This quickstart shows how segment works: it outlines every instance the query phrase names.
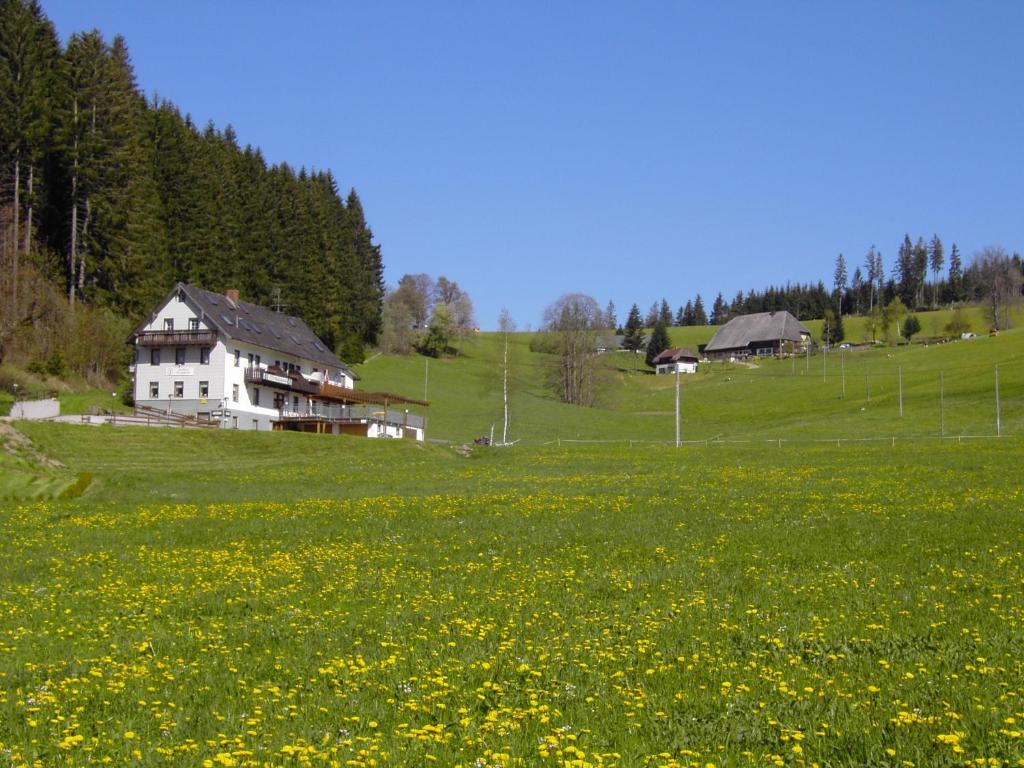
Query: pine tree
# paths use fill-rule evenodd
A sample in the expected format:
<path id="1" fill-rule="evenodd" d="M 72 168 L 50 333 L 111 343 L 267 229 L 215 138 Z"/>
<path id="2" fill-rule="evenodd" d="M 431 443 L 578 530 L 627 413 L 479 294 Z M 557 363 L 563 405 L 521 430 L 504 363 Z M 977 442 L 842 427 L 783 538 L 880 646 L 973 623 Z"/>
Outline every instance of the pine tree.
<path id="1" fill-rule="evenodd" d="M 692 326 L 696 324 L 696 320 L 692 301 L 688 300 L 683 310 L 684 318 L 683 326 Z"/>
<path id="2" fill-rule="evenodd" d="M 907 233 L 899 249 L 893 275 L 897 285 L 897 289 L 904 306 L 913 306 L 916 299 L 917 289 L 914 247 L 909 235 Z"/>
<path id="3" fill-rule="evenodd" d="M 867 276 L 868 294 L 868 309 L 869 313 L 873 311 L 877 301 L 877 288 L 880 278 L 878 264 L 876 261 L 876 250 L 873 244 L 865 258 L 865 265 Z"/>
<path id="4" fill-rule="evenodd" d="M 915 291 L 914 303 L 914 307 L 924 306 L 925 301 L 924 296 L 925 286 L 929 259 L 928 248 L 922 237 L 919 237 L 913 249 L 913 263 Z"/>
<path id="5" fill-rule="evenodd" d="M 630 309 L 624 329 L 624 338 L 622 342 L 622 348 L 634 353 L 640 350 L 643 345 L 643 322 L 637 304 L 634 303 Z"/>
<path id="6" fill-rule="evenodd" d="M 704 307 L 702 297 L 698 293 L 694 301 L 694 324 L 701 326 L 708 324 L 708 318 Z"/>
<path id="7" fill-rule="evenodd" d="M 943 268 L 944 264 L 944 255 L 942 242 L 937 234 L 934 234 L 930 244 L 929 260 L 931 269 L 933 275 L 932 292 L 932 309 L 936 308 L 939 283 L 939 274 Z"/>
<path id="8" fill-rule="evenodd" d="M 687 313 L 685 308 L 682 305 L 678 307 L 674 320 L 675 326 L 679 327 L 687 325 Z"/>
<path id="9" fill-rule="evenodd" d="M 963 287 L 963 269 L 959 250 L 957 245 L 954 242 L 951 247 L 948 277 L 949 293 L 950 302 L 955 303 L 964 300 Z"/>
<path id="10" fill-rule="evenodd" d="M 851 292 L 854 298 L 854 314 L 859 315 L 861 311 L 864 287 L 864 283 L 863 274 L 859 265 L 854 270 L 851 282 Z"/>
<path id="11" fill-rule="evenodd" d="M 842 308 L 847 289 L 847 285 L 848 279 L 846 263 L 842 253 L 840 253 L 836 260 L 834 274 L 834 291 L 838 298 L 838 314 L 842 316 Z"/>
<path id="12" fill-rule="evenodd" d="M 671 346 L 666 326 L 660 319 L 655 325 L 647 345 L 645 359 L 647 365 L 653 367 L 655 358 Z"/>
<path id="13" fill-rule="evenodd" d="M 645 317 L 645 327 L 652 327 L 658 322 L 659 310 L 659 306 L 657 302 L 654 302 L 650 307 Z"/>
<path id="14" fill-rule="evenodd" d="M 713 303 L 710 321 L 711 325 L 722 325 L 726 323 L 728 318 L 728 306 L 725 302 L 722 293 L 719 291 Z"/>
<path id="15" fill-rule="evenodd" d="M 673 317 L 668 302 L 663 298 L 661 301 L 658 314 L 658 321 L 667 328 L 672 325 Z"/>
<path id="16" fill-rule="evenodd" d="M 41 172 L 43 161 L 52 144 L 53 122 L 53 97 L 59 90 L 60 49 L 53 25 L 44 17 L 36 0 L 4 0 L 0 5 L 0 189 L 10 189 L 10 219 L 11 223 L 10 264 L 11 302 L 17 310 L 20 254 L 28 253 L 34 230 L 34 215 L 46 181 Z"/>

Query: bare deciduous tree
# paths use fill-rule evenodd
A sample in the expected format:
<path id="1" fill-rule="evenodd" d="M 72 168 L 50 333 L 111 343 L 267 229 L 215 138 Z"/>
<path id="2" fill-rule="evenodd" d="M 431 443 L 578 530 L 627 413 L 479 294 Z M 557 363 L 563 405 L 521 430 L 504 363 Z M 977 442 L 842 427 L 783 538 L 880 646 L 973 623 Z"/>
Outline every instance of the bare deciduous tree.
<path id="1" fill-rule="evenodd" d="M 553 335 L 553 343 L 551 349 L 557 357 L 556 382 L 561 399 L 567 403 L 581 405 L 592 405 L 596 395 L 594 363 L 597 352 L 597 333 L 603 327 L 605 316 L 594 298 L 583 294 L 565 294 L 547 308 L 543 318 L 543 329 Z"/>
<path id="2" fill-rule="evenodd" d="M 968 270 L 970 282 L 975 288 L 978 298 L 984 302 L 985 315 L 992 328 L 1000 330 L 1010 327 L 1010 311 L 1021 303 L 1022 272 L 1017 263 L 1000 247 L 989 246 L 976 253 Z"/>

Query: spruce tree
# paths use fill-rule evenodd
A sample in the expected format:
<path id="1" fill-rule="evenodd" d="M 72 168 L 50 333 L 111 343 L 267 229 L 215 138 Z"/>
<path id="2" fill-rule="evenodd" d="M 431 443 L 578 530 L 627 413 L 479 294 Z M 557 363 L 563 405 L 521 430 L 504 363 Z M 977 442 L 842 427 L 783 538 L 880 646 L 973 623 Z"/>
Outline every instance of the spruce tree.
<path id="1" fill-rule="evenodd" d="M 698 293 L 694 301 L 694 324 L 701 326 L 708 324 L 708 318 L 704 307 L 702 297 Z"/>
<path id="2" fill-rule="evenodd" d="M 653 367 L 655 358 L 664 351 L 669 348 L 671 343 L 668 334 L 666 325 L 660 319 L 655 325 L 647 345 L 645 358 L 647 365 Z"/>
<path id="3" fill-rule="evenodd" d="M 834 291 L 838 298 L 838 314 L 842 316 L 842 311 L 843 301 L 846 295 L 848 278 L 846 263 L 842 253 L 840 253 L 836 260 L 834 274 Z"/>
<path id="4" fill-rule="evenodd" d="M 931 240 L 929 252 L 929 262 L 933 276 L 932 287 L 932 308 L 935 309 L 938 301 L 939 275 L 944 265 L 944 256 L 943 245 L 939 237 L 936 233 Z"/>
<path id="5" fill-rule="evenodd" d="M 957 245 L 954 242 L 951 247 L 948 276 L 949 294 L 949 298 L 951 302 L 955 303 L 963 300 L 963 268 L 959 250 Z"/>
<path id="6" fill-rule="evenodd" d="M 673 317 L 668 302 L 663 298 L 662 298 L 659 309 L 658 317 L 658 321 L 667 328 L 672 325 Z"/>
<path id="7" fill-rule="evenodd" d="M 631 352 L 635 353 L 641 349 L 643 345 L 643 324 L 637 304 L 635 302 L 630 309 L 624 329 L 624 338 L 622 342 L 622 348 Z"/>
<path id="8" fill-rule="evenodd" d="M 10 299 L 17 309 L 20 254 L 28 253 L 34 232 L 37 201 L 43 199 L 48 179 L 43 174 L 45 157 L 51 149 L 53 138 L 53 99 L 59 91 L 60 48 L 53 26 L 43 15 L 37 1 L 5 0 L 0 3 L 0 189 L 10 192 L 11 256 L 10 271 L 11 293 Z"/>
<path id="9" fill-rule="evenodd" d="M 718 292 L 714 301 L 710 321 L 711 325 L 724 325 L 727 321 L 728 307 L 721 292 Z"/>
<path id="10" fill-rule="evenodd" d="M 683 311 L 684 319 L 683 326 L 692 326 L 696 324 L 692 300 L 688 300 Z"/>

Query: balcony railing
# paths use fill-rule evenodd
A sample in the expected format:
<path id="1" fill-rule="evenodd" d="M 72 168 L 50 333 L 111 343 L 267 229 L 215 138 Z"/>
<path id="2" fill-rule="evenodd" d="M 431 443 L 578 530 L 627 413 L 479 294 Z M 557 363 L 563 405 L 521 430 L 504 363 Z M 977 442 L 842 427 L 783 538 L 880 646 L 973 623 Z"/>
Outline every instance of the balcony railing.
<path id="1" fill-rule="evenodd" d="M 217 341 L 217 335 L 215 331 L 209 330 L 183 330 L 179 331 L 145 331 L 137 335 L 137 342 L 138 346 L 154 347 L 177 346 L 214 346 Z"/>
<path id="2" fill-rule="evenodd" d="M 376 422 L 396 426 L 407 426 L 412 428 L 423 429 L 426 421 L 423 416 L 404 411 L 386 410 L 378 406 L 368 405 L 330 405 L 315 401 L 304 409 L 293 409 L 285 408 L 280 411 L 282 420 L 313 420 L 344 423 L 359 422 Z"/>
<path id="3" fill-rule="evenodd" d="M 317 394 L 320 388 L 318 383 L 309 381 L 298 374 L 291 374 L 281 369 L 270 370 L 253 366 L 245 368 L 244 377 L 245 382 L 308 394 Z"/>

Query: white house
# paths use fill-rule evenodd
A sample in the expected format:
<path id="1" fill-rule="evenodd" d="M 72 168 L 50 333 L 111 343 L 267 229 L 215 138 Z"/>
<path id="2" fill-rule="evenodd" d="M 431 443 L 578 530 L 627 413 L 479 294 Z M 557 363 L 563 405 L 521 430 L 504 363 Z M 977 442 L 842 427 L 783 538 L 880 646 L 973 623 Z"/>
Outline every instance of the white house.
<path id="1" fill-rule="evenodd" d="M 690 350 L 685 348 L 673 348 L 662 351 L 654 360 L 656 374 L 697 373 L 699 357 Z"/>
<path id="2" fill-rule="evenodd" d="M 300 319 L 240 300 L 236 290 L 223 295 L 180 282 L 128 338 L 135 350 L 133 391 L 136 405 L 219 423 L 221 427 L 252 430 L 291 430 L 358 434 L 373 437 L 405 437 L 424 440 L 424 417 L 390 409 L 389 405 L 428 405 L 424 402 L 385 393 L 358 392 L 354 387 L 356 376 Z"/>

